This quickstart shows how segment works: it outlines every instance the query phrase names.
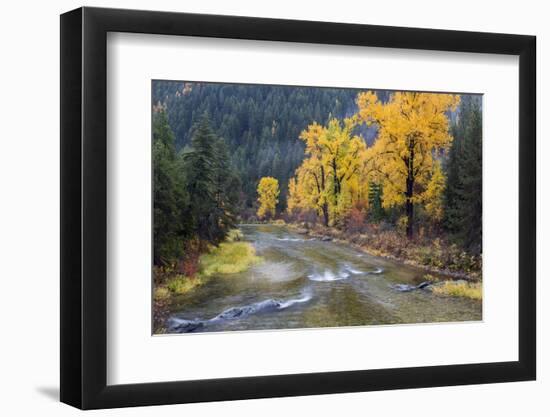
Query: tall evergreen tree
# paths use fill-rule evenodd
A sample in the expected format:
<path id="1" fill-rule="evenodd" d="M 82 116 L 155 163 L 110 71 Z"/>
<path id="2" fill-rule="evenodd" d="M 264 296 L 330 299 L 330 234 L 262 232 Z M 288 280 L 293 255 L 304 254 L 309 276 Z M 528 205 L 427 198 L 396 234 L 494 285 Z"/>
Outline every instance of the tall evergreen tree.
<path id="1" fill-rule="evenodd" d="M 458 115 L 458 119 L 453 126 L 452 133 L 454 138 L 446 165 L 447 175 L 447 183 L 444 195 L 444 223 L 446 230 L 452 234 L 458 242 L 471 252 L 477 254 L 481 253 L 482 225 L 482 127 L 481 104 L 478 98 L 474 97 L 463 96 Z"/>
<path id="2" fill-rule="evenodd" d="M 186 176 L 185 187 L 188 199 L 184 212 L 184 216 L 189 218 L 193 224 L 195 233 L 201 242 L 219 243 L 224 239 L 229 229 L 233 224 L 234 216 L 225 204 L 229 201 L 225 196 L 225 182 L 220 180 L 221 170 L 225 168 L 222 155 L 217 155 L 216 150 L 220 150 L 218 140 L 213 133 L 207 117 L 203 116 L 199 123 L 191 142 L 191 148 L 184 153 L 183 157 Z"/>
<path id="3" fill-rule="evenodd" d="M 226 232 L 231 228 L 235 227 L 236 219 L 239 206 L 239 199 L 241 187 L 240 179 L 233 168 L 231 163 L 227 146 L 223 139 L 217 139 L 214 144 L 214 179 L 213 183 L 215 200 L 219 211 L 219 218 L 220 226 L 217 230 L 221 241 L 225 236 Z"/>
<path id="4" fill-rule="evenodd" d="M 469 123 L 466 131 L 462 181 L 462 192 L 465 203 L 464 222 L 464 226 L 461 230 L 460 236 L 466 248 L 476 254 L 481 253 L 482 233 L 482 119 L 480 107 L 473 106 Z"/>
<path id="5" fill-rule="evenodd" d="M 369 212 L 370 218 L 373 222 L 377 222 L 381 221 L 384 216 L 384 210 L 382 206 L 382 186 L 379 184 L 374 182 L 370 182 L 368 188 L 368 192 Z"/>
<path id="6" fill-rule="evenodd" d="M 181 172 L 177 168 L 177 161 L 174 142 L 174 136 L 168 124 L 166 114 L 162 111 L 154 114 L 153 121 L 153 147 L 152 151 L 153 165 L 153 177 L 154 191 L 153 195 L 154 207 L 154 218 L 153 227 L 154 251 L 153 255 L 154 263 L 158 265 L 168 263 L 181 255 L 182 249 L 181 243 L 182 225 L 179 206 L 184 199 Z"/>

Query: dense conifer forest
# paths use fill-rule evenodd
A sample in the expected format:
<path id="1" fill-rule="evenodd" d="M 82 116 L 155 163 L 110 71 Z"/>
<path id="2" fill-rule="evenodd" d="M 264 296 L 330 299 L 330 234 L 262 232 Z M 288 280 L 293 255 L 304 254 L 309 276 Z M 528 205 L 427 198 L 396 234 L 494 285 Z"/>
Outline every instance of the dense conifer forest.
<path id="1" fill-rule="evenodd" d="M 303 142 L 298 139 L 301 131 L 309 124 L 315 121 L 322 124 L 331 118 L 349 116 L 355 111 L 357 90 L 325 88 L 205 83 L 191 83 L 164 81 L 153 82 L 153 103 L 156 109 L 165 109 L 170 127 L 175 135 L 174 142 L 176 149 L 180 150 L 190 145 L 197 122 L 204 114 L 208 115 L 211 127 L 216 136 L 224 140 L 229 151 L 231 163 L 241 178 L 246 207 L 252 207 L 256 200 L 256 187 L 260 177 L 269 176 L 278 178 L 281 186 L 280 210 L 285 206 L 288 181 L 302 161 L 305 147 Z M 374 132 L 363 129 L 366 137 L 372 140 Z M 390 94 L 384 91 L 378 94 L 385 100 Z"/>

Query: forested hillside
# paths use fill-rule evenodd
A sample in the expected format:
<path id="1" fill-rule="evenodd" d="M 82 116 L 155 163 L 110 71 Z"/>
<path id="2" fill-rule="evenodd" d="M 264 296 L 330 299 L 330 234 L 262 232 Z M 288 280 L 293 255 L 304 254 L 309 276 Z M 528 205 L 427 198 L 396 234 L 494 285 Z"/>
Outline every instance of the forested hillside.
<path id="1" fill-rule="evenodd" d="M 298 138 L 302 130 L 314 122 L 323 124 L 333 117 L 339 118 L 353 114 L 357 108 L 355 101 L 358 90 L 325 88 L 183 82 L 169 81 L 154 81 L 153 86 L 153 103 L 156 110 L 164 109 L 167 114 L 169 124 L 175 136 L 175 144 L 177 151 L 190 145 L 197 122 L 203 115 L 207 114 L 214 133 L 225 141 L 230 155 L 231 163 L 241 179 L 245 204 L 249 209 L 255 204 L 257 183 L 261 177 L 271 176 L 279 179 L 281 190 L 278 208 L 283 210 L 286 205 L 288 181 L 302 161 L 305 147 L 303 142 Z M 363 134 L 367 140 L 373 139 L 375 131 L 364 128 Z M 384 101 L 390 94 L 380 90 L 377 95 Z"/>

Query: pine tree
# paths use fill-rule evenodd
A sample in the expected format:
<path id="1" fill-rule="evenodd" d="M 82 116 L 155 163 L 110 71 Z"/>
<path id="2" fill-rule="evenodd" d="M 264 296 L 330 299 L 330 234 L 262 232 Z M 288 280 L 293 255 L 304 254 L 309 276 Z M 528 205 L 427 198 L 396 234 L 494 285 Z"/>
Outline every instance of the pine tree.
<path id="1" fill-rule="evenodd" d="M 215 150 L 216 138 L 212 132 L 207 116 L 202 116 L 191 142 L 191 149 L 183 153 L 183 158 L 186 175 L 185 189 L 187 193 L 188 200 L 184 212 L 184 216 L 189 218 L 193 225 L 194 232 L 202 243 L 210 242 L 215 244 L 220 242 L 224 237 L 223 211 L 219 206 L 216 197 L 217 160 L 215 156 Z"/>
<path id="2" fill-rule="evenodd" d="M 384 210 L 382 206 L 382 187 L 380 184 L 373 182 L 369 182 L 368 189 L 368 195 L 369 209 L 370 217 L 372 221 L 377 222 L 381 221 L 384 215 Z"/>
<path id="3" fill-rule="evenodd" d="M 463 168 L 462 183 L 462 195 L 465 203 L 464 218 L 464 226 L 461 230 L 460 236 L 466 248 L 472 252 L 477 254 L 481 253 L 482 231 L 482 127 L 481 112 L 478 106 L 472 107 L 472 114 L 466 131 Z"/>
<path id="4" fill-rule="evenodd" d="M 153 194 L 154 208 L 153 236 L 154 242 L 154 249 L 153 258 L 156 265 L 170 263 L 179 257 L 183 251 L 180 242 L 183 224 L 180 216 L 179 206 L 184 198 L 183 191 L 181 186 L 182 180 L 181 173 L 177 168 L 177 162 L 174 143 L 174 136 L 168 124 L 166 114 L 162 111 L 154 114 L 153 123 L 153 147 L 152 151 L 153 163 L 153 178 L 154 190 Z"/>
<path id="5" fill-rule="evenodd" d="M 229 229 L 235 227 L 236 217 L 238 209 L 241 186 L 239 178 L 231 165 L 227 145 L 223 139 L 218 139 L 214 144 L 214 177 L 213 184 L 215 201 L 216 201 L 219 218 L 219 222 L 217 234 L 219 240 L 222 240 Z"/>
<path id="6" fill-rule="evenodd" d="M 444 194 L 444 224 L 447 231 L 455 235 L 460 230 L 461 224 L 461 213 L 463 205 L 461 190 L 461 177 L 460 160 L 463 156 L 464 118 L 463 111 L 465 106 L 462 102 L 460 109 L 460 113 L 462 116 L 456 124 L 452 128 L 453 141 L 449 153 L 448 159 L 446 163 L 447 178 L 447 182 Z"/>
<path id="7" fill-rule="evenodd" d="M 444 225 L 447 231 L 466 249 L 475 254 L 481 254 L 482 222 L 482 128 L 481 109 L 479 99 L 468 97 L 464 97 L 460 106 L 458 118 L 452 129 L 453 141 L 446 166 L 447 170 L 447 182 L 444 194 Z"/>

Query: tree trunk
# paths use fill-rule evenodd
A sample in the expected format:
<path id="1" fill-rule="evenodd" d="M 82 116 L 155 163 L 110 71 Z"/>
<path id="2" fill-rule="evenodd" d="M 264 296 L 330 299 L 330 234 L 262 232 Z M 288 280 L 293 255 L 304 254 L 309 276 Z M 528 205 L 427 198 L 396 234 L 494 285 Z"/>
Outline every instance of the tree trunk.
<path id="1" fill-rule="evenodd" d="M 406 204 L 406 211 L 407 219 L 406 234 L 408 239 L 412 239 L 413 237 L 413 233 L 414 211 L 414 207 L 411 199 L 407 197 Z"/>
<path id="2" fill-rule="evenodd" d="M 322 205 L 323 217 L 323 222 L 325 227 L 328 227 L 329 223 L 329 218 L 328 207 L 327 203 L 325 203 Z"/>
<path id="3" fill-rule="evenodd" d="M 337 175 L 337 167 L 336 160 L 335 157 L 332 161 L 333 176 L 333 180 L 334 184 L 333 183 L 334 199 L 334 206 L 337 207 L 338 203 L 338 198 L 341 190 L 340 187 L 340 182 Z"/>
<path id="4" fill-rule="evenodd" d="M 329 223 L 328 203 L 325 201 L 322 206 L 324 227 L 328 227 Z M 324 168 L 321 164 L 321 188 L 324 193 L 325 187 L 325 173 Z"/>
<path id="5" fill-rule="evenodd" d="M 415 183 L 414 170 L 414 159 L 415 155 L 414 148 L 414 140 L 409 139 L 409 156 L 406 160 L 407 168 L 406 191 L 405 195 L 406 197 L 406 212 L 407 218 L 406 233 L 408 240 L 413 238 L 414 206 L 413 205 L 414 181 Z"/>

